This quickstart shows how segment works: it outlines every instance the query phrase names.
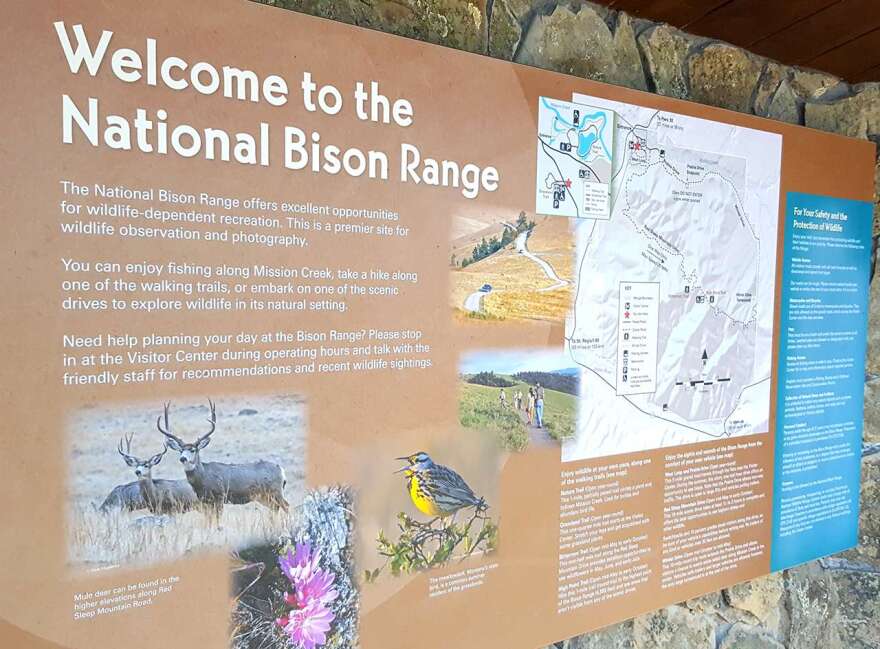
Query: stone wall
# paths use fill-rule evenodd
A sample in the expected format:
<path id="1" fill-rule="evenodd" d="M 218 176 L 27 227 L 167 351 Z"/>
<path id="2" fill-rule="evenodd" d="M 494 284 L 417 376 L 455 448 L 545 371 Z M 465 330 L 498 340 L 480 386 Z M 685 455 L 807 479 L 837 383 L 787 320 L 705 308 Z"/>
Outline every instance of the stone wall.
<path id="1" fill-rule="evenodd" d="M 345 0 L 257 0 L 264 3 L 460 49 L 592 79 L 811 127 L 880 143 L 880 83 L 853 85 L 821 72 L 782 65 L 726 43 L 691 35 L 669 26 L 639 19 L 586 2 L 557 3 L 552 0 Z M 880 281 L 872 285 L 865 419 L 860 545 L 854 550 L 672 606 L 601 631 L 556 644 L 561 649 L 782 649 L 877 649 L 880 645 Z M 880 204 L 875 191 L 875 235 L 880 229 Z M 880 165 L 875 167 L 875 182 L 880 187 Z"/>

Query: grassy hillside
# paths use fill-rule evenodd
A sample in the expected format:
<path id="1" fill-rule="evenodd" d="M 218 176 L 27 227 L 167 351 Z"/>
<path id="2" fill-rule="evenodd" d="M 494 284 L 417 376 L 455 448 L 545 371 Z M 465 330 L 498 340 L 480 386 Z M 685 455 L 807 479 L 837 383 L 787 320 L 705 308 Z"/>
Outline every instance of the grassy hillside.
<path id="1" fill-rule="evenodd" d="M 528 444 L 529 435 L 523 422 L 515 410 L 511 408 L 501 409 L 499 402 L 499 388 L 470 384 L 461 381 L 459 404 L 460 423 L 466 428 L 494 434 L 501 448 L 512 451 L 523 451 Z M 508 396 L 515 388 L 506 389 Z"/>
<path id="2" fill-rule="evenodd" d="M 553 390 L 545 389 L 544 425 L 550 436 L 559 442 L 574 435 L 575 431 L 577 412 L 577 397 Z M 522 391 L 527 392 L 527 386 Z"/>
<path id="3" fill-rule="evenodd" d="M 462 381 L 460 387 L 459 414 L 461 425 L 467 428 L 496 435 L 499 445 L 507 450 L 520 451 L 525 449 L 529 441 L 529 432 L 519 413 L 513 406 L 513 394 L 519 389 L 526 396 L 529 385 L 519 382 L 505 390 L 508 400 L 508 408 L 501 409 L 499 402 L 499 388 L 470 384 Z M 574 434 L 576 421 L 577 401 L 575 396 L 547 389 L 545 393 L 544 421 L 547 432 L 555 440 L 560 441 Z"/>
<path id="4" fill-rule="evenodd" d="M 488 240 L 494 237 L 501 238 L 506 227 L 501 223 L 493 223 L 474 232 L 470 232 L 453 240 L 451 246 L 450 259 L 455 258 L 459 264 L 465 259 L 472 255 L 474 247 L 480 244 L 483 239 Z"/>

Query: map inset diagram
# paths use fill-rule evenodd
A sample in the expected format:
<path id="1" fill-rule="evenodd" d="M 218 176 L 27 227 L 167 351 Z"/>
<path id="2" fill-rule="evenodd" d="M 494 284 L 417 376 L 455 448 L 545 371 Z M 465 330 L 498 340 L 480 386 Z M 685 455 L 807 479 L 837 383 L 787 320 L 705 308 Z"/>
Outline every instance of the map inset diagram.
<path id="1" fill-rule="evenodd" d="M 538 214 L 593 219 L 608 219 L 610 215 L 610 192 L 614 144 L 615 116 L 613 111 L 596 107 L 541 97 L 539 103 L 536 192 L 536 210 Z"/>
<path id="2" fill-rule="evenodd" d="M 563 446 L 563 459 L 567 461 L 767 432 L 769 428 L 770 388 L 781 153 L 780 135 L 597 98 L 576 96 L 576 100 L 603 106 L 617 115 L 609 220 L 585 221 L 577 225 L 576 295 L 567 333 L 569 353 L 582 370 L 580 411 L 576 435 Z"/>

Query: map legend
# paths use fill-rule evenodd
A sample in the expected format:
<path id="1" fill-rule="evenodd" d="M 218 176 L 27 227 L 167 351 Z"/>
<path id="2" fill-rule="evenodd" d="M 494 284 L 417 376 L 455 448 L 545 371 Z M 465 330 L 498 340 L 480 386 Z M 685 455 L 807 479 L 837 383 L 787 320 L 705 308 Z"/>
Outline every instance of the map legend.
<path id="1" fill-rule="evenodd" d="M 660 296 L 658 283 L 644 282 L 625 282 L 620 284 L 619 297 L 617 376 L 617 395 L 627 395 L 652 393 L 656 390 L 657 380 L 657 352 Z"/>
<path id="2" fill-rule="evenodd" d="M 609 184 L 590 182 L 585 180 L 583 183 L 583 218 L 589 218 L 602 219 L 606 220 L 610 218 L 610 205 Z"/>

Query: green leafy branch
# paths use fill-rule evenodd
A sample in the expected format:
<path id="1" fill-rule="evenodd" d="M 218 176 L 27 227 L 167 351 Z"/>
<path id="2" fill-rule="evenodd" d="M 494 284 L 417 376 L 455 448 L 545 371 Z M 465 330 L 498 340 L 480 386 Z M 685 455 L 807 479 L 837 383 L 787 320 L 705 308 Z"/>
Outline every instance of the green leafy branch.
<path id="1" fill-rule="evenodd" d="M 392 575 L 410 574 L 420 571 L 445 565 L 455 558 L 462 560 L 476 553 L 489 553 L 497 547 L 498 525 L 486 515 L 485 509 L 477 508 L 463 523 L 448 522 L 438 517 L 426 522 L 417 521 L 402 511 L 397 515 L 397 524 L 400 533 L 396 541 L 391 541 L 381 529 L 377 537 L 377 552 L 386 560 L 380 568 L 365 571 L 365 581 L 372 584 L 385 568 L 389 568 Z"/>

